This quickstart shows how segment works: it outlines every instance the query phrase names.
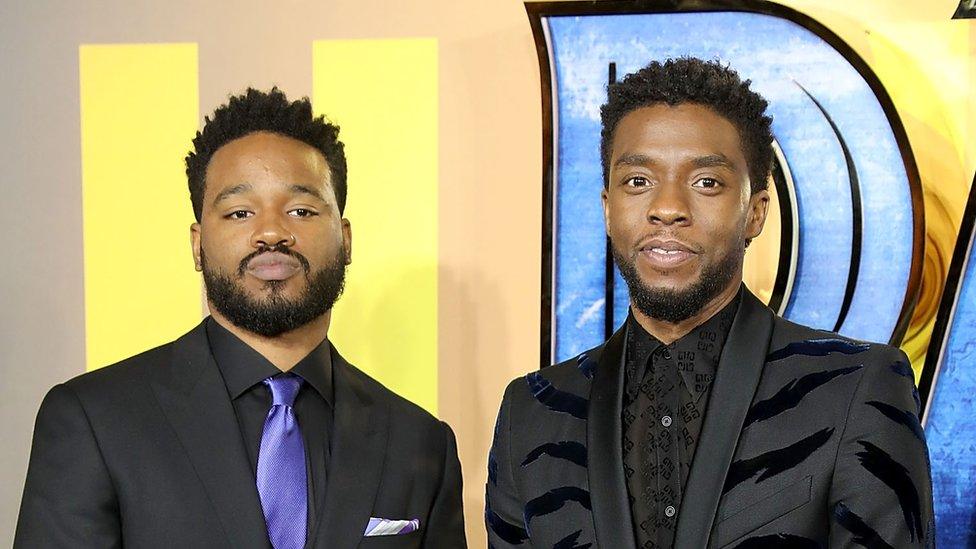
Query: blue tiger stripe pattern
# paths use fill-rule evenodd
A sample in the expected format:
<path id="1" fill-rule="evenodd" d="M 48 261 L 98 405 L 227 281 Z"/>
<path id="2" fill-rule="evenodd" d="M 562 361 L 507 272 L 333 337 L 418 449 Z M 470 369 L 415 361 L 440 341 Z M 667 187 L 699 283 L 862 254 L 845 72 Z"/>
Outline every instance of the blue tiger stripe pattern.
<path id="1" fill-rule="evenodd" d="M 533 372 L 526 376 L 528 387 L 534 398 L 549 409 L 553 411 L 569 414 L 576 418 L 585 420 L 587 416 L 587 400 L 577 395 L 556 389 L 549 381 L 542 376 L 541 372 Z"/>
<path id="2" fill-rule="evenodd" d="M 810 356 L 826 356 L 832 353 L 840 353 L 850 355 L 861 353 L 870 349 L 870 344 L 853 342 L 848 340 L 833 338 L 824 338 L 820 339 L 812 339 L 790 343 L 783 348 L 773 352 L 767 356 L 767 362 L 773 362 L 797 355 Z"/>
<path id="3" fill-rule="evenodd" d="M 495 451 L 494 443 L 489 450 L 487 464 L 488 481 L 492 484 L 497 485 L 498 467 L 498 462 Z M 499 415 L 496 420 L 493 430 L 493 440 L 497 440 L 501 426 L 500 423 L 501 418 Z"/>
<path id="4" fill-rule="evenodd" d="M 752 537 L 735 546 L 735 549 L 821 549 L 824 547 L 818 542 L 808 538 L 796 535 L 784 533 L 778 534 Z"/>
<path id="5" fill-rule="evenodd" d="M 521 464 L 523 468 L 534 462 L 543 456 L 547 455 L 553 458 L 565 460 L 585 468 L 587 465 L 587 448 L 582 444 L 575 441 L 563 441 L 556 443 L 546 443 L 539 446 L 532 450 L 526 457 Z"/>
<path id="6" fill-rule="evenodd" d="M 497 460 L 494 455 L 494 451 L 489 451 L 487 467 L 488 471 L 488 481 L 493 484 L 497 484 L 498 464 Z"/>
<path id="7" fill-rule="evenodd" d="M 594 544 L 590 543 L 587 543 L 580 545 L 577 542 L 582 534 L 582 530 L 578 530 L 559 541 L 553 546 L 553 549 L 589 549 Z"/>
<path id="8" fill-rule="evenodd" d="M 559 510 L 568 503 L 573 502 L 577 503 L 587 510 L 591 510 L 591 502 L 589 492 L 578 487 L 572 486 L 565 486 L 548 491 L 542 495 L 531 500 L 526 503 L 524 513 L 524 521 L 528 532 L 531 530 L 530 525 L 533 518 L 543 516 Z"/>
<path id="9" fill-rule="evenodd" d="M 884 540 L 874 529 L 864 522 L 862 518 L 852 511 L 842 502 L 839 502 L 834 506 L 833 513 L 834 517 L 839 524 L 855 536 L 850 540 L 869 549 L 894 549 L 891 545 Z"/>
<path id="10" fill-rule="evenodd" d="M 773 450 L 752 458 L 734 461 L 729 468 L 723 493 L 727 492 L 739 484 L 754 477 L 761 472 L 757 480 L 759 482 L 799 465 L 828 441 L 834 432 L 834 428 L 825 428 L 799 441 L 781 449 Z"/>
<path id="11" fill-rule="evenodd" d="M 749 411 L 745 420 L 744 427 L 756 422 L 760 422 L 774 417 L 779 414 L 798 406 L 803 398 L 816 389 L 834 379 L 860 370 L 864 366 L 855 366 L 846 368 L 817 372 L 793 380 L 768 399 L 757 402 Z"/>
<path id="12" fill-rule="evenodd" d="M 918 492 L 906 468 L 891 457 L 888 453 L 869 442 L 859 441 L 864 450 L 856 454 L 863 467 L 894 491 L 901 507 L 912 541 L 923 538 L 921 512 Z"/>
<path id="13" fill-rule="evenodd" d="M 914 381 L 914 373 L 911 367 L 907 364 L 901 361 L 897 361 L 889 365 L 890 370 L 900 376 L 908 378 Z"/>
<path id="14" fill-rule="evenodd" d="M 528 533 L 525 528 L 509 523 L 497 515 L 492 509 L 486 495 L 485 521 L 487 525 L 499 538 L 507 543 L 514 545 L 518 545 L 529 539 Z"/>
<path id="15" fill-rule="evenodd" d="M 588 354 L 584 353 L 577 358 L 577 367 L 587 380 L 592 380 L 597 366 L 597 362 L 591 358 Z"/>
<path id="16" fill-rule="evenodd" d="M 886 417 L 908 429 L 916 439 L 925 442 L 925 435 L 922 427 L 916 414 L 910 411 L 905 411 L 880 401 L 868 401 L 866 404 L 875 408 Z"/>
<path id="17" fill-rule="evenodd" d="M 916 405 L 916 414 L 920 414 L 922 409 L 921 400 L 917 388 L 914 384 L 915 378 L 914 372 L 909 364 L 901 361 L 891 363 L 889 367 L 891 371 L 900 376 L 911 380 L 913 384 L 912 389 L 912 395 Z"/>

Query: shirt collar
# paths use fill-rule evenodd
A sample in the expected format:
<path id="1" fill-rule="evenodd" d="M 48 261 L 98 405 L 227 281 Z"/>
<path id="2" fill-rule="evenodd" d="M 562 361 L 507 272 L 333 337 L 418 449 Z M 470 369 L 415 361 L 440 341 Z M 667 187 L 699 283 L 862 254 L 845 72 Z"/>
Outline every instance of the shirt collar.
<path id="1" fill-rule="evenodd" d="M 252 387 L 267 378 L 282 372 L 263 356 L 210 317 L 206 323 L 206 330 L 211 350 L 222 376 L 231 399 L 235 399 Z M 331 346 L 327 337 L 289 371 L 300 376 L 331 406 L 333 401 L 333 384 L 331 352 Z"/>
<path id="2" fill-rule="evenodd" d="M 697 399 L 705 393 L 714 376 L 733 321 L 738 310 L 741 299 L 741 290 L 724 308 L 685 335 L 670 344 L 666 345 L 649 333 L 637 322 L 632 313 L 628 315 L 627 374 L 629 378 L 639 383 L 647 366 L 648 359 L 664 346 L 670 351 L 687 390 Z"/>

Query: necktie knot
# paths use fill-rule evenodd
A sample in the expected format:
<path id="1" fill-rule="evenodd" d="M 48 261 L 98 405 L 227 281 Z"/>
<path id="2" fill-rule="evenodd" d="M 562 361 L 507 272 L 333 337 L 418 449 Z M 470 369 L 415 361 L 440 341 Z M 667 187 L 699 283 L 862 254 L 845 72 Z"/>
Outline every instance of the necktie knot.
<path id="1" fill-rule="evenodd" d="M 294 374 L 280 374 L 266 379 L 262 382 L 268 386 L 272 394 L 272 405 L 282 405 L 292 407 L 298 392 L 303 382 L 302 378 Z"/>

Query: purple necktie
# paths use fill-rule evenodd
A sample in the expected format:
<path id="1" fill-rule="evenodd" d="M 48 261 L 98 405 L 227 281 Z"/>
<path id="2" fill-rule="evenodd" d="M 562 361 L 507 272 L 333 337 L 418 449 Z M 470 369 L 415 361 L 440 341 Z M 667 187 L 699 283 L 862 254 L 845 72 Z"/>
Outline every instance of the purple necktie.
<path id="1" fill-rule="evenodd" d="M 265 421 L 258 459 L 256 481 L 270 540 L 275 549 L 301 549 L 305 546 L 307 521 L 307 489 L 304 445 L 300 429 L 293 408 L 295 398 L 303 382 L 302 378 L 292 374 L 282 374 L 263 380 L 272 393 L 272 406 Z"/>

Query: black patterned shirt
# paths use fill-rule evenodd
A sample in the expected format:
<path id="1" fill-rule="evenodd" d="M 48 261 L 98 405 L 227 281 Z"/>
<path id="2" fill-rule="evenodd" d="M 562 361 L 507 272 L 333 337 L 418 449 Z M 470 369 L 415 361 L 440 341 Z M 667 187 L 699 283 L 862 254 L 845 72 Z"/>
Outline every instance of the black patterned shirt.
<path id="1" fill-rule="evenodd" d="M 637 546 L 642 549 L 672 548 L 683 492 L 694 455 L 713 380 L 723 347 L 740 301 L 739 296 L 704 323 L 670 345 L 665 345 L 643 329 L 632 315 L 628 315 L 628 333 L 626 345 L 625 380 L 622 408 L 622 436 L 624 469 Z"/>

